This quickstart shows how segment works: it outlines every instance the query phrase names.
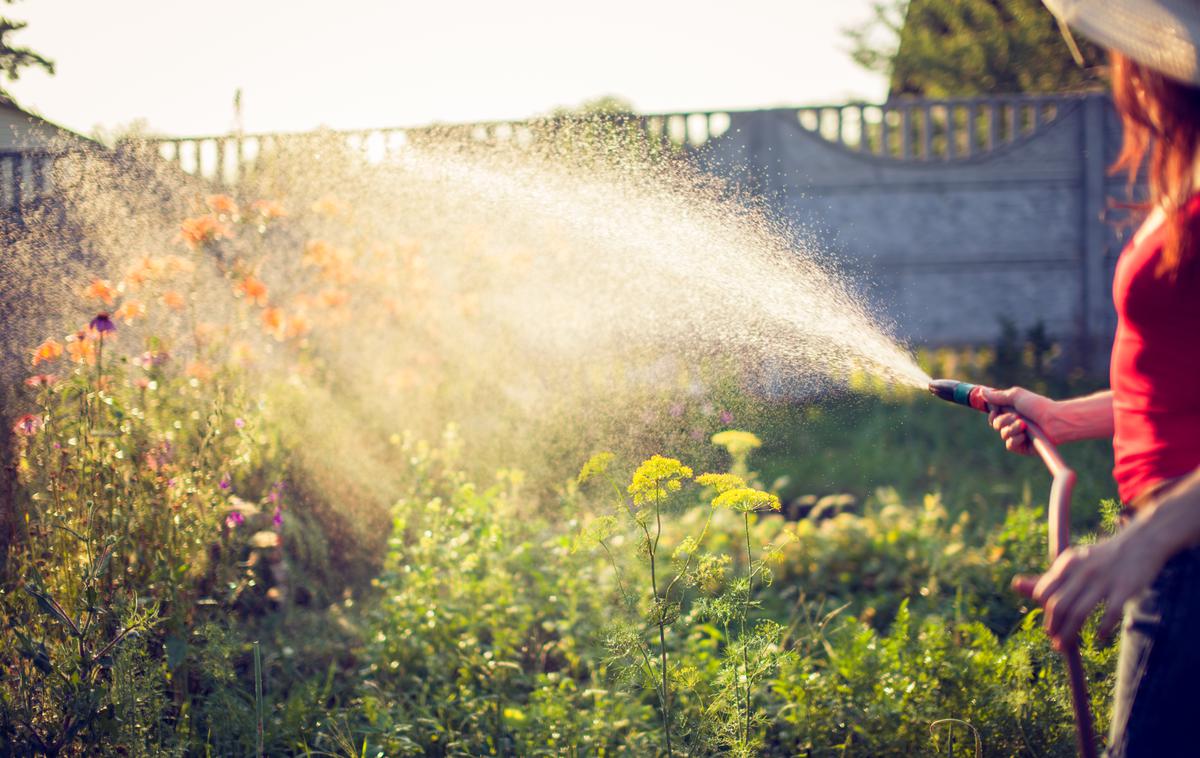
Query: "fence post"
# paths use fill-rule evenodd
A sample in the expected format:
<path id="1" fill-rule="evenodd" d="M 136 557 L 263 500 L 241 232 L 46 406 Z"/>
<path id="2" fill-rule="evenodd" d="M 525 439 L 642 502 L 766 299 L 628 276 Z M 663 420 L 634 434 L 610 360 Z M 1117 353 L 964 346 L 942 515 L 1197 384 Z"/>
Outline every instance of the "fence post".
<path id="1" fill-rule="evenodd" d="M 1079 334 L 1079 364 L 1092 371 L 1103 370 L 1109 357 L 1108 332 L 1111 308 L 1111 285 L 1108 274 L 1106 245 L 1109 235 L 1105 220 L 1106 198 L 1106 160 L 1105 129 L 1110 101 L 1106 94 L 1088 94 L 1084 98 L 1081 131 L 1083 165 L 1081 173 L 1081 193 L 1082 201 L 1080 265 L 1081 280 Z"/>

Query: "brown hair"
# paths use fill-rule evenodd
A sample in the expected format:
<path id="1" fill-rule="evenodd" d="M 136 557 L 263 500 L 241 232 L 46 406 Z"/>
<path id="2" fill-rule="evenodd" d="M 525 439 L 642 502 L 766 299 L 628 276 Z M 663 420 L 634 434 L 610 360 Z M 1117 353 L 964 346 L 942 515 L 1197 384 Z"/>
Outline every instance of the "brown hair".
<path id="1" fill-rule="evenodd" d="M 1168 77 L 1113 50 L 1110 54 L 1114 102 L 1123 124 L 1123 142 L 1119 156 L 1110 169 L 1110 173 L 1127 172 L 1131 190 L 1149 152 L 1146 177 L 1150 193 L 1148 203 L 1132 206 L 1144 212 L 1161 205 L 1167 213 L 1164 223 L 1166 232 L 1163 254 L 1156 273 L 1173 279 L 1183 264 L 1196 260 L 1200 246 L 1200 225 L 1190 222 L 1184 207 L 1197 189 L 1195 179 L 1198 149 L 1200 145 L 1200 89 Z"/>

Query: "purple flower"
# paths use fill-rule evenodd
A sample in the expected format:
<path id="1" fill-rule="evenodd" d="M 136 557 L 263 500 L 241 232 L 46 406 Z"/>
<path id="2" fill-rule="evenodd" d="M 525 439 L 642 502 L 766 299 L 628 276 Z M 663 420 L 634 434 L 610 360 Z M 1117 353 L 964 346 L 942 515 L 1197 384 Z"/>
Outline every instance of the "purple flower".
<path id="1" fill-rule="evenodd" d="M 282 528 L 283 521 L 282 510 L 280 506 L 276 505 L 273 515 L 272 522 L 276 529 Z"/>
<path id="2" fill-rule="evenodd" d="M 242 429 L 245 425 L 245 420 L 239 416 L 234 419 L 234 424 L 237 429 Z"/>
<path id="3" fill-rule="evenodd" d="M 228 473 L 224 473 L 219 481 L 219 485 L 220 489 L 224 490 L 228 490 L 231 486 L 231 479 Z"/>
<path id="4" fill-rule="evenodd" d="M 280 502 L 285 485 L 282 480 L 277 480 L 272 486 L 268 498 L 270 502 L 278 504 Z"/>
<path id="5" fill-rule="evenodd" d="M 102 312 L 92 319 L 89 325 L 92 330 L 102 335 L 106 333 L 116 331 L 116 327 L 106 312 Z"/>
<path id="6" fill-rule="evenodd" d="M 675 403 L 670 407 L 669 412 L 671 416 L 675 418 L 679 418 L 684 415 L 685 409 L 682 403 Z"/>
<path id="7" fill-rule="evenodd" d="M 719 419 L 722 424 L 727 425 L 731 424 L 734 419 L 733 414 L 727 410 L 722 410 L 719 415 Z"/>
<path id="8" fill-rule="evenodd" d="M 245 520 L 244 515 L 238 511 L 232 511 L 227 516 L 225 521 L 226 525 L 229 529 L 234 529 L 243 524 Z"/>

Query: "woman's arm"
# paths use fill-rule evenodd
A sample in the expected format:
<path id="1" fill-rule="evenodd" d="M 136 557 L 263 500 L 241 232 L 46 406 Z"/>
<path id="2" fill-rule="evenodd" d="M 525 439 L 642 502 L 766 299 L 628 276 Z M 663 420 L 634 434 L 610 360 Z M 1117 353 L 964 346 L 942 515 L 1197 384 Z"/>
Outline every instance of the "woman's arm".
<path id="1" fill-rule="evenodd" d="M 1200 468 L 1170 489 L 1159 499 L 1138 511 L 1129 524 L 1114 536 L 1095 545 L 1075 547 L 1063 552 L 1048 571 L 1039 577 L 1018 576 L 1013 581 L 1014 588 L 1045 606 L 1045 628 L 1059 647 L 1073 640 L 1091 611 L 1102 601 L 1107 607 L 1099 628 L 1102 635 L 1109 635 L 1120 621 L 1124 603 L 1150 585 L 1168 560 L 1180 551 L 1200 543 L 1200 472 Z"/>
<path id="2" fill-rule="evenodd" d="M 1015 387 L 1004 390 L 985 389 L 984 396 L 991 405 L 1014 410 L 989 412 L 989 422 L 1000 434 L 1009 450 L 1031 455 L 1032 451 L 1022 418 L 1028 419 L 1043 429 L 1052 441 L 1059 444 L 1087 439 L 1112 437 L 1114 428 L 1111 390 L 1105 390 L 1091 395 L 1060 401 L 1055 401 L 1020 387 Z"/>

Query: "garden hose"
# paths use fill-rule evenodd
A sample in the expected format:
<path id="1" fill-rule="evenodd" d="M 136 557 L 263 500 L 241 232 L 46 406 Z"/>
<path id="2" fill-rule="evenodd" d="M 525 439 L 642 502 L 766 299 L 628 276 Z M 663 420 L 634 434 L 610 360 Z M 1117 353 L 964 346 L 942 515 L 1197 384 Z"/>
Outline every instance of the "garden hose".
<path id="1" fill-rule="evenodd" d="M 1049 501 L 1048 525 L 1049 533 L 1049 559 L 1051 564 L 1069 545 L 1069 515 L 1073 488 L 1077 476 L 1064 462 L 1055 446 L 1038 426 L 1027 419 L 1022 419 L 1033 448 L 1051 473 L 1052 479 Z M 1077 731 L 1079 751 L 1084 758 L 1095 758 L 1097 754 L 1086 683 L 1077 641 L 1071 641 L 1061 650 L 1067 664 Z M 985 412 L 992 410 L 985 398 L 983 386 L 949 379 L 940 379 L 929 382 L 929 391 L 941 399 Z"/>

